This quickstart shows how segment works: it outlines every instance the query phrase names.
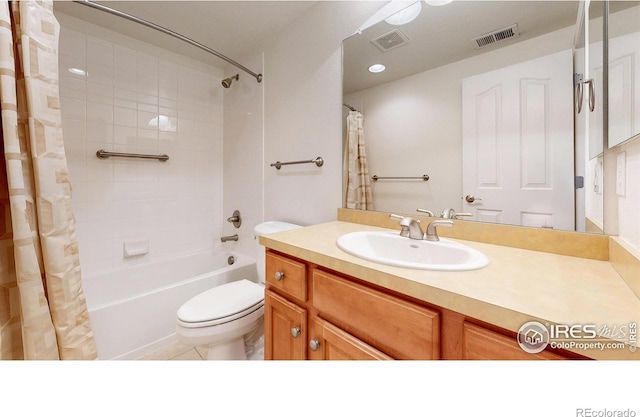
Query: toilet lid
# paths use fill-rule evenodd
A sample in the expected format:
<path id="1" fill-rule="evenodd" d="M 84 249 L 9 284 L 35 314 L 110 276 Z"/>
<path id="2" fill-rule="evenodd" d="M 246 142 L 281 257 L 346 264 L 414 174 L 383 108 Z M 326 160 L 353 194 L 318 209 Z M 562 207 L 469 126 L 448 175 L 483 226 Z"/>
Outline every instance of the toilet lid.
<path id="1" fill-rule="evenodd" d="M 264 302 L 264 287 L 250 281 L 244 279 L 212 288 L 190 299 L 179 308 L 177 314 L 177 319 L 186 324 L 190 324 L 207 323 L 207 325 L 219 324 L 233 320 L 239 316 L 243 316 L 245 312 L 250 312 L 261 306 Z"/>

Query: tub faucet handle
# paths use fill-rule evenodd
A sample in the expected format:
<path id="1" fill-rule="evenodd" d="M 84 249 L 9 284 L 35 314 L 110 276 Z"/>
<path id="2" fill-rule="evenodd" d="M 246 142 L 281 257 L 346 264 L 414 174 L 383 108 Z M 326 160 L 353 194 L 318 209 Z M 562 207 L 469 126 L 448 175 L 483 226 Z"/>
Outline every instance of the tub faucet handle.
<path id="1" fill-rule="evenodd" d="M 233 223 L 233 224 L 235 228 L 239 228 L 241 225 L 242 221 L 241 216 L 239 210 L 235 210 L 232 216 L 228 218 L 227 219 L 228 222 Z"/>

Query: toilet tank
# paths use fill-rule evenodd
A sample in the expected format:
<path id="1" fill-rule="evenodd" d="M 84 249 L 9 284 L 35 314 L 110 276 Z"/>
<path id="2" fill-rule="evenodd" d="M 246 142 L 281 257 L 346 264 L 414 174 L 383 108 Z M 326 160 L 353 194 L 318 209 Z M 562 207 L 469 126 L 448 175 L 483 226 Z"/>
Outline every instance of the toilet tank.
<path id="1" fill-rule="evenodd" d="M 254 235 L 257 239 L 261 236 L 277 232 L 301 228 L 302 226 L 290 223 L 279 221 L 268 221 L 256 225 L 254 229 Z M 265 283 L 265 267 L 266 263 L 265 254 L 265 248 L 259 244 L 257 246 L 256 260 L 259 282 L 261 283 Z"/>

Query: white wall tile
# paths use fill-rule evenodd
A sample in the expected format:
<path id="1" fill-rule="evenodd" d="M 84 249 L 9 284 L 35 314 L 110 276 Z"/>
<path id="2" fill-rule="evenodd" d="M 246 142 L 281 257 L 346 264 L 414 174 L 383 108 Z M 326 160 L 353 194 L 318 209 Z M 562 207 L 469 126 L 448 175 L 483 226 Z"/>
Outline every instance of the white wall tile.
<path id="1" fill-rule="evenodd" d="M 135 50 L 119 45 L 114 45 L 113 51 L 114 55 L 114 67 L 116 70 L 120 69 L 126 72 L 131 74 L 135 77 L 137 73 L 137 53 Z"/>
<path id="2" fill-rule="evenodd" d="M 73 67 L 87 69 L 89 76 L 84 76 L 61 71 L 61 103 L 71 182 L 74 188 L 73 203 L 76 219 L 82 269 L 85 279 L 95 279 L 114 268 L 126 268 L 168 257 L 218 247 L 223 225 L 222 210 L 222 101 L 221 86 L 213 87 L 211 74 L 220 71 L 214 68 L 209 72 L 187 66 L 181 58 L 171 59 L 154 57 L 155 48 L 114 44 L 112 40 L 62 28 L 60 68 Z M 168 153 L 171 159 L 165 163 L 151 160 L 120 158 L 98 159 L 94 153 L 100 148 L 120 152 L 147 153 Z M 152 252 L 142 258 L 123 259 L 122 243 L 133 238 L 150 239 Z"/>
<path id="3" fill-rule="evenodd" d="M 158 57 L 142 53 L 138 53 L 138 76 L 146 77 L 159 78 L 159 61 Z"/>
<path id="4" fill-rule="evenodd" d="M 138 124 L 137 112 L 137 108 L 126 108 L 118 106 L 114 108 L 114 125 L 135 128 Z"/>
<path id="5" fill-rule="evenodd" d="M 67 28 L 62 27 L 60 32 L 59 53 L 64 54 L 73 55 L 82 58 L 86 58 L 86 34 Z"/>
<path id="6" fill-rule="evenodd" d="M 113 106 L 114 92 L 112 85 L 103 84 L 95 83 L 90 81 L 86 83 L 86 87 L 87 101 L 96 102 L 106 104 Z"/>
<path id="7" fill-rule="evenodd" d="M 86 56 L 88 61 L 92 61 L 101 64 L 106 67 L 113 67 L 113 43 L 107 40 L 105 40 L 92 36 L 87 36 L 87 51 Z"/>
<path id="8" fill-rule="evenodd" d="M 106 124 L 113 124 L 114 109 L 112 105 L 90 102 L 88 101 L 86 104 L 86 115 L 87 121 L 98 122 Z"/>
<path id="9" fill-rule="evenodd" d="M 137 75 L 128 70 L 124 70 L 116 68 L 113 75 L 114 81 L 114 85 L 116 89 L 123 90 L 131 92 L 137 92 L 137 85 L 138 87 L 137 79 Z M 135 94 L 133 99 L 135 100 Z"/>
<path id="10" fill-rule="evenodd" d="M 106 66 L 102 63 L 97 61 L 92 61 L 88 60 L 86 65 L 87 69 L 87 73 L 86 76 L 87 80 L 96 83 L 103 84 L 111 86 L 113 84 L 114 76 L 114 72 L 112 67 Z"/>
<path id="11" fill-rule="evenodd" d="M 62 114 L 65 119 L 81 120 L 85 120 L 86 114 L 86 102 L 83 100 L 73 99 L 67 98 L 62 95 L 61 98 L 61 108 L 65 110 Z"/>
<path id="12" fill-rule="evenodd" d="M 94 142 L 104 143 L 107 148 L 113 141 L 113 125 L 109 123 L 106 123 L 98 121 L 90 121 L 87 116 L 86 129 L 86 139 L 88 143 Z M 94 149 L 93 152 L 97 151 L 99 149 Z"/>
<path id="13" fill-rule="evenodd" d="M 137 129 L 134 127 L 123 126 L 119 126 L 121 119 L 120 111 L 116 107 L 114 118 L 114 134 L 113 141 L 114 145 L 124 145 L 132 147 L 135 146 L 137 138 Z M 134 116 L 135 123 L 137 123 Z"/>
<path id="14" fill-rule="evenodd" d="M 61 97 L 68 99 L 62 106 L 65 119 L 65 144 L 69 149 L 69 168 L 74 190 L 74 205 L 84 278 L 91 279 L 113 268 L 127 267 L 160 258 L 220 246 L 219 239 L 222 229 L 222 99 L 221 86 L 211 92 L 210 74 L 184 66 L 183 60 L 159 60 L 142 47 L 135 50 L 122 45 L 112 45 L 109 38 L 100 39 L 90 34 L 68 32 L 63 28 L 62 41 L 86 46 L 61 47 L 69 56 L 65 63 L 86 69 L 91 65 L 89 88 L 85 76 L 61 73 Z M 151 161 L 117 159 L 97 160 L 94 152 L 101 147 L 118 151 L 140 151 L 155 148 L 171 155 L 167 163 L 146 164 Z M 149 256 L 131 260 L 122 258 L 122 243 L 127 239 L 152 230 L 147 237 L 151 240 L 152 250 Z M 141 125 L 138 132 L 138 111 L 151 113 L 158 118 L 155 126 Z M 191 126 L 193 120 L 206 121 L 216 106 L 219 110 L 214 130 L 202 124 Z M 178 101 L 178 67 L 190 78 Z M 181 117 L 190 121 L 182 124 L 183 133 L 178 133 L 178 107 L 182 110 Z M 217 155 L 205 164 L 202 149 Z M 180 160 L 179 148 L 193 150 L 191 154 Z M 99 193 L 106 183 L 111 185 L 111 193 Z M 111 214 L 113 220 L 101 225 L 97 219 L 108 219 Z M 188 180 L 179 180 L 182 171 L 188 173 Z M 105 108 L 96 105 L 112 106 L 112 115 Z M 94 103 L 89 110 L 87 102 Z"/>

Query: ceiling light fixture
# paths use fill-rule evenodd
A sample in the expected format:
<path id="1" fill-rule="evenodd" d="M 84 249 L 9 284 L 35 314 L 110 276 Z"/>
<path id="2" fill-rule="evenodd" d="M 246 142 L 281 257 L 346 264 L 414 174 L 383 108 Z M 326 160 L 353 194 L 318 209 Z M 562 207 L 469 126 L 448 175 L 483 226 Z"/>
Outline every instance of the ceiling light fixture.
<path id="1" fill-rule="evenodd" d="M 420 14 L 422 6 L 421 5 L 422 1 L 416 1 L 411 4 L 407 7 L 392 15 L 384 20 L 389 24 L 397 26 L 406 24 L 412 21 Z"/>
<path id="2" fill-rule="evenodd" d="M 368 68 L 369 72 L 374 73 L 378 73 L 382 72 L 386 69 L 385 65 L 381 64 L 376 64 L 372 65 Z"/>
<path id="3" fill-rule="evenodd" d="M 426 3 L 431 6 L 440 6 L 449 4 L 454 0 L 425 0 Z"/>

